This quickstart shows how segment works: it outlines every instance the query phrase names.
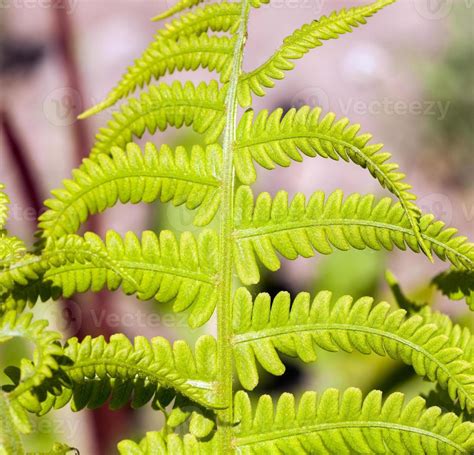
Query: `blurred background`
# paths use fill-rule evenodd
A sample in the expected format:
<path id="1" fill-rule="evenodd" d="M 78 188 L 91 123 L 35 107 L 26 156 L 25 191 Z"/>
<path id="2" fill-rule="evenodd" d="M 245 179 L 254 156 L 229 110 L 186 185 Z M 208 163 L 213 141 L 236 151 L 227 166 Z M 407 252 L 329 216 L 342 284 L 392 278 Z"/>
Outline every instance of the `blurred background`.
<path id="1" fill-rule="evenodd" d="M 265 99 L 255 99 L 255 109 L 316 105 L 362 124 L 362 131 L 372 133 L 377 142 L 383 142 L 412 184 L 421 207 L 473 239 L 474 235 L 474 54 L 473 25 L 474 5 L 472 0 L 401 0 L 369 19 L 368 24 L 307 54 Z M 76 121 L 76 114 L 101 100 L 123 72 L 146 47 L 161 24 L 148 20 L 174 4 L 174 0 L 0 0 L 0 106 L 2 130 L 0 136 L 0 182 L 5 183 L 12 203 L 8 231 L 33 245 L 36 219 L 51 189 L 57 188 L 87 154 L 97 130 L 110 119 L 111 110 L 85 121 Z M 431 265 L 422 254 L 353 251 L 284 263 L 280 272 L 266 275 L 256 290 L 274 294 L 282 289 L 292 292 L 331 289 L 335 294 L 370 295 L 379 300 L 395 301 L 385 279 L 386 268 L 393 272 L 405 293 L 416 302 L 431 304 L 450 314 L 458 323 L 472 325 L 463 302 L 450 302 L 429 284 L 433 276 L 448 267 L 439 261 Z M 171 313 L 171 306 L 139 301 L 121 294 L 104 292 L 94 295 L 84 294 L 67 301 L 39 303 L 34 310 L 38 317 L 47 318 L 68 337 L 124 332 L 131 337 L 138 335 L 194 339 L 205 331 L 213 333 L 212 321 L 201 330 L 188 330 L 183 316 Z M 319 362 L 307 366 L 287 358 L 287 371 L 282 378 L 264 377 L 255 393 L 356 386 L 366 390 L 377 388 L 387 391 L 399 390 L 411 395 L 430 390 L 431 385 L 415 378 L 407 367 L 387 359 L 372 356 L 321 353 Z M 160 426 L 160 416 L 146 408 L 139 410 L 71 412 L 68 408 L 36 421 L 34 434 L 28 437 L 28 449 L 47 451 L 55 440 L 66 442 L 88 455 L 114 453 L 115 442 L 126 437 L 134 438 Z M 273 0 L 272 4 L 252 12 L 244 68 L 250 70 L 264 61 L 295 28 L 330 11 L 363 3 L 346 0 Z M 310 194 L 316 190 L 387 194 L 366 171 L 346 163 L 307 159 L 288 168 L 259 172 L 258 190 L 274 193 L 279 189 Z M 88 228 L 97 232 L 153 229 L 194 230 L 187 209 L 158 204 L 119 206 L 92 220 Z M 171 129 L 152 138 L 156 144 L 192 143 L 198 138 L 186 129 Z M 14 341 L 0 351 L 0 365 L 15 363 L 29 348 Z M 199 81 L 216 77 L 203 70 L 164 78 Z"/>

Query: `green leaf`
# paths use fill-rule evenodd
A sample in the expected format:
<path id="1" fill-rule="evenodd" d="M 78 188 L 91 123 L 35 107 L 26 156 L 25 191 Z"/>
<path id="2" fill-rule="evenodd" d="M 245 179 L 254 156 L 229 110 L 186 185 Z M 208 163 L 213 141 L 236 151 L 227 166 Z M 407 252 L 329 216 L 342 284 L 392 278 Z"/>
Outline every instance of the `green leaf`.
<path id="1" fill-rule="evenodd" d="M 8 205 L 10 201 L 6 193 L 4 192 L 5 186 L 4 184 L 0 183 L 0 230 L 4 228 L 6 222 L 8 217 Z"/>
<path id="2" fill-rule="evenodd" d="M 35 349 L 33 353 L 33 361 L 26 359 L 22 359 L 19 371 L 11 372 L 10 377 L 15 380 L 13 385 L 5 386 L 8 391 L 8 399 L 11 401 L 16 401 L 23 406 L 27 406 L 33 409 L 38 409 L 40 405 L 38 399 L 33 392 L 34 388 L 38 386 L 47 379 L 52 377 L 58 368 L 57 357 L 62 355 L 62 349 L 58 342 L 61 338 L 61 334 L 47 329 L 48 322 L 44 320 L 33 321 L 31 313 L 18 314 L 14 311 L 9 311 L 0 317 L 0 343 L 5 342 L 14 337 L 19 337 L 24 338 L 30 341 L 35 345 Z"/>
<path id="3" fill-rule="evenodd" d="M 351 125 L 346 117 L 336 121 L 335 114 L 330 113 L 321 118 L 321 109 L 305 106 L 297 110 L 291 108 L 282 118 L 283 110 L 279 108 L 270 114 L 265 110 L 259 113 L 254 120 L 254 113 L 251 109 L 245 113 L 240 122 L 237 135 L 237 142 L 234 160 L 237 175 L 244 184 L 251 184 L 257 179 L 253 161 L 268 169 L 273 169 L 275 165 L 288 166 L 294 161 L 302 161 L 301 153 L 307 156 L 327 158 L 337 161 L 341 158 L 368 170 L 372 176 L 378 180 L 381 185 L 397 197 L 405 211 L 407 217 L 421 247 L 431 260 L 431 255 L 419 231 L 420 210 L 413 201 L 417 198 L 410 190 L 411 186 L 404 182 L 405 175 L 399 172 L 397 164 L 389 161 L 391 155 L 383 149 L 383 144 L 368 144 L 372 136 L 368 134 L 358 134 L 360 128 L 358 124 Z"/>
<path id="4" fill-rule="evenodd" d="M 308 51 L 322 45 L 324 40 L 335 39 L 344 34 L 352 31 L 352 29 L 366 23 L 366 19 L 384 7 L 394 2 L 396 0 L 379 0 L 371 4 L 352 8 L 348 10 L 344 9 L 338 12 L 334 12 L 329 16 L 322 16 L 319 20 L 315 20 L 295 31 L 284 39 L 279 49 L 264 63 L 252 71 L 241 76 L 239 86 L 238 98 L 241 106 L 246 107 L 252 103 L 252 93 L 261 96 L 265 96 L 265 88 L 270 88 L 274 86 L 274 80 L 284 79 L 284 72 L 294 68 L 293 60 L 302 58 Z M 267 3 L 269 1 L 251 0 L 251 6 L 258 7 L 262 3 Z"/>
<path id="5" fill-rule="evenodd" d="M 441 414 L 441 410 L 436 407 L 426 408 L 424 399 L 416 397 L 404 405 L 404 396 L 400 393 L 393 393 L 382 402 L 382 393 L 376 390 L 372 391 L 363 399 L 361 390 L 350 388 L 341 393 L 335 389 L 328 389 L 319 396 L 316 392 L 304 392 L 297 407 L 293 395 L 285 393 L 279 397 L 275 407 L 270 396 L 264 395 L 260 397 L 254 411 L 246 393 L 238 392 L 235 397 L 235 408 L 234 413 L 237 425 L 234 442 L 238 452 L 243 454 L 260 453 L 306 453 L 322 454 L 383 453 L 405 454 L 409 453 L 450 454 L 470 454 L 474 448 L 474 424 L 468 421 L 464 422 L 454 414 Z"/>
<path id="6" fill-rule="evenodd" d="M 307 204 L 304 195 L 298 192 L 289 204 L 287 192 L 281 191 L 272 199 L 268 193 L 261 193 L 254 203 L 252 190 L 248 187 L 241 185 L 236 195 L 234 256 L 239 277 L 244 284 L 258 283 L 260 276 L 257 263 L 257 257 L 269 271 L 279 270 L 280 262 L 277 252 L 287 259 L 295 259 L 299 256 L 312 257 L 315 250 L 322 254 L 330 254 L 334 248 L 341 250 L 370 248 L 376 250 L 385 249 L 390 250 L 394 247 L 404 250 L 408 247 L 416 252 L 421 251 L 416 236 L 401 204 L 386 197 L 375 203 L 374 195 L 351 194 L 343 202 L 343 194 L 340 190 L 333 193 L 326 198 L 324 192 L 314 192 Z M 443 222 L 435 220 L 433 215 L 423 215 L 420 219 L 420 233 L 428 248 L 442 260 L 447 260 L 460 270 L 472 270 L 474 266 L 474 245 L 461 236 L 455 236 L 457 231 L 453 228 L 446 228 Z"/>
<path id="7" fill-rule="evenodd" d="M 194 354 L 186 342 L 181 340 L 175 341 L 172 347 L 164 337 L 155 337 L 149 341 L 141 336 L 135 337 L 133 345 L 123 334 L 114 334 L 107 343 L 103 336 L 95 338 L 87 337 L 80 342 L 75 338 L 70 338 L 65 346 L 59 374 L 49 382 L 45 383 L 40 391 L 44 396 L 40 414 L 44 414 L 53 408 L 58 409 L 70 402 L 73 410 L 78 411 L 86 407 L 95 408 L 102 406 L 108 402 L 111 409 L 118 409 L 130 402 L 133 408 L 141 407 L 151 400 L 160 403 L 163 391 L 173 390 L 171 399 L 178 393 L 208 408 L 220 407 L 215 393 L 216 363 L 216 342 L 212 336 L 201 336 L 196 343 Z"/>
<path id="8" fill-rule="evenodd" d="M 110 154 L 114 146 L 122 148 L 135 137 L 141 138 L 147 130 L 152 135 L 158 130 L 163 131 L 169 126 L 180 128 L 184 125 L 193 127 L 194 131 L 205 135 L 207 143 L 214 143 L 220 135 L 224 127 L 224 105 L 225 89 L 219 89 L 217 82 L 212 80 L 209 84 L 204 83 L 194 86 L 190 81 L 183 84 L 175 80 L 170 86 L 161 82 L 158 86 L 150 86 L 149 91 L 141 94 L 140 98 L 132 98 L 117 111 L 113 115 L 113 119 L 109 121 L 106 128 L 101 128 L 91 152 L 91 157 L 95 158 L 100 152 Z"/>
<path id="9" fill-rule="evenodd" d="M 49 298 L 55 289 L 60 289 L 63 296 L 69 297 L 78 292 L 92 291 L 97 292 L 104 288 L 115 290 L 121 286 L 125 294 L 136 294 L 140 300 L 156 299 L 161 302 L 174 301 L 173 310 L 179 312 L 191 308 L 188 323 L 193 327 L 198 327 L 208 321 L 215 309 L 217 296 L 216 286 L 217 254 L 217 239 L 214 231 L 204 230 L 197 240 L 188 232 L 183 233 L 178 240 L 171 231 L 161 231 L 159 236 L 150 231 L 143 232 L 140 240 L 133 232 L 128 232 L 123 238 L 113 231 L 108 231 L 105 242 L 93 233 L 86 233 L 84 238 L 74 235 L 65 236 L 52 243 L 42 252 L 41 256 L 34 256 L 6 271 L 0 273 L 0 284 L 14 293 L 18 284 L 21 292 L 36 300 L 38 293 L 44 298 Z M 44 285 L 37 287 L 39 277 Z"/>
<path id="10" fill-rule="evenodd" d="M 298 357 L 305 362 L 316 361 L 318 348 L 330 351 L 360 352 L 364 354 L 374 353 L 383 356 L 388 356 L 412 366 L 417 374 L 439 384 L 442 388 L 447 389 L 452 400 L 459 400 L 461 408 L 474 409 L 474 376 L 473 359 L 474 339 L 467 328 L 462 329 L 458 326 L 446 326 L 443 321 L 437 326 L 438 317 L 427 310 L 422 314 L 408 317 L 405 310 L 390 311 L 390 306 L 386 301 L 373 306 L 373 298 L 365 297 L 355 301 L 349 296 L 344 296 L 333 302 L 329 291 L 319 292 L 312 302 L 309 293 L 300 293 L 292 301 L 288 292 L 279 292 L 272 302 L 268 294 L 258 294 L 253 303 L 250 293 L 241 287 L 234 297 L 234 358 L 240 381 L 245 388 L 251 390 L 258 384 L 256 360 L 271 374 L 280 375 L 286 370 L 277 352 Z"/>
<path id="11" fill-rule="evenodd" d="M 209 4 L 191 11 L 168 23 L 164 23 L 164 27 L 157 32 L 156 38 L 161 37 L 171 39 L 176 39 L 181 36 L 198 35 L 209 31 L 218 32 L 229 32 L 233 35 L 237 30 L 240 24 L 241 4 L 223 1 L 219 3 Z"/>
<path id="12" fill-rule="evenodd" d="M 474 272 L 472 271 L 449 270 L 437 275 L 431 282 L 445 295 L 454 300 L 460 300 L 465 298 L 468 305 L 472 312 L 474 309 Z"/>
<path id="13" fill-rule="evenodd" d="M 196 144 L 189 152 L 181 146 L 173 150 L 164 144 L 159 150 L 152 144 L 148 142 L 143 153 L 138 145 L 129 142 L 125 150 L 112 147 L 111 156 L 99 154 L 95 160 L 85 159 L 80 168 L 73 171 L 73 179 L 63 181 L 64 188 L 52 191 L 54 199 L 49 199 L 44 203 L 49 209 L 39 217 L 39 222 L 42 238 L 58 238 L 63 235 L 75 233 L 91 214 L 100 213 L 120 202 L 137 204 L 141 202 L 152 203 L 158 199 L 164 202 L 170 201 L 176 206 L 183 204 L 190 209 L 198 209 L 195 221 L 196 225 L 206 225 L 212 220 L 219 206 L 220 198 L 220 179 L 222 156 L 221 146 L 215 144 L 204 149 Z"/>
<path id="14" fill-rule="evenodd" d="M 159 34 L 156 39 L 133 65 L 129 67 L 116 87 L 110 91 L 105 100 L 81 114 L 79 118 L 86 118 L 112 106 L 138 88 L 149 84 L 151 79 L 160 80 L 165 74 L 172 74 L 176 71 L 195 70 L 200 67 L 221 73 L 221 82 L 225 82 L 229 79 L 230 61 L 234 45 L 233 40 L 226 37 L 209 36 L 205 34 L 182 36 L 178 40 L 164 38 Z"/>
<path id="15" fill-rule="evenodd" d="M 118 450 L 121 455 L 149 455 L 153 454 L 186 455 L 190 454 L 203 455 L 216 455 L 218 449 L 217 444 L 217 437 L 207 440 L 202 441 L 190 434 L 187 434 L 182 437 L 176 434 L 166 434 L 163 432 L 147 432 L 146 436 L 138 444 L 131 440 L 123 440 L 118 445 Z"/>

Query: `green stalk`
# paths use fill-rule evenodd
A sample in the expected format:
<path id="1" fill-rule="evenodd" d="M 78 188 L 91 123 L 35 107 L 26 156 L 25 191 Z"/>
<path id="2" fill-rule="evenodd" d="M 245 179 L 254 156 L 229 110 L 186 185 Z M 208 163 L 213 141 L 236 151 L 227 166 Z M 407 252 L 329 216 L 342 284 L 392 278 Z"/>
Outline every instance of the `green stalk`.
<path id="1" fill-rule="evenodd" d="M 219 286 L 219 298 L 217 308 L 217 315 L 218 325 L 217 329 L 219 378 L 218 379 L 218 393 L 219 401 L 226 407 L 217 414 L 219 434 L 219 453 L 226 455 L 233 452 L 232 443 L 232 426 L 233 418 L 232 414 L 233 388 L 232 339 L 232 296 L 233 264 L 232 243 L 234 212 L 234 184 L 235 172 L 233 162 L 233 150 L 236 137 L 237 115 L 237 93 L 239 78 L 242 72 L 243 52 L 247 35 L 247 25 L 250 6 L 248 0 L 242 0 L 242 8 L 232 64 L 231 76 L 226 99 L 226 124 L 224 132 L 223 145 L 222 203 L 220 212 L 219 243 L 219 255 L 220 259 L 219 270 L 220 281 Z"/>

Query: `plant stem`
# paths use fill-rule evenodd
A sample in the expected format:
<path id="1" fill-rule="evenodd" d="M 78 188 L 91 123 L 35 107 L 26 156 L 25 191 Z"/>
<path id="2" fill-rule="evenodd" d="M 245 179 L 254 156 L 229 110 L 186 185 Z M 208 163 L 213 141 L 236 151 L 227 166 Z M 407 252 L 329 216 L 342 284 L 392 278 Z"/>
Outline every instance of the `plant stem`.
<path id="1" fill-rule="evenodd" d="M 220 259 L 219 270 L 220 277 L 219 290 L 219 297 L 217 309 L 218 371 L 219 371 L 218 392 L 219 400 L 226 408 L 218 412 L 219 448 L 219 453 L 226 455 L 233 452 L 232 446 L 233 400 L 232 328 L 232 297 L 233 263 L 232 241 L 234 214 L 234 180 L 233 149 L 236 136 L 237 108 L 237 93 L 239 78 L 242 71 L 243 52 L 247 35 L 247 25 L 250 6 L 248 0 L 242 0 L 242 7 L 239 27 L 235 44 L 231 75 L 226 100 L 226 126 L 224 131 L 223 146 L 222 204 L 220 212 L 219 245 L 219 255 Z"/>

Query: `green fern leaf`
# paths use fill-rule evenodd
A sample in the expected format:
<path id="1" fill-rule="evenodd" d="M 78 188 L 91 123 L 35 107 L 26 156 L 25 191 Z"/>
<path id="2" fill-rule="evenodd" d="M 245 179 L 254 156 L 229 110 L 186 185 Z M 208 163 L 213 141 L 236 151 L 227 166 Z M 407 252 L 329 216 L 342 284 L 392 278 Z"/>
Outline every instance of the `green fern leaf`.
<path id="1" fill-rule="evenodd" d="M 433 278 L 432 283 L 445 295 L 454 300 L 460 300 L 465 298 L 468 305 L 471 310 L 474 311 L 474 272 L 472 271 L 449 270 L 440 274 Z"/>
<path id="2" fill-rule="evenodd" d="M 199 4 L 205 0 L 179 0 L 174 6 L 168 9 L 162 13 L 154 17 L 152 20 L 157 21 L 167 18 Z"/>
<path id="3" fill-rule="evenodd" d="M 25 453 L 17 423 L 18 423 L 18 415 L 15 411 L 15 407 L 6 394 L 0 391 L 0 455 L 7 455 L 11 454 L 20 455 L 24 455 Z M 22 419 L 27 422 L 28 428 L 29 426 L 27 418 L 23 410 Z"/>
<path id="4" fill-rule="evenodd" d="M 351 125 L 346 117 L 335 122 L 335 114 L 329 113 L 321 119 L 321 109 L 305 106 L 297 110 L 291 108 L 282 119 L 283 109 L 277 109 L 269 115 L 266 110 L 259 113 L 253 122 L 254 113 L 251 109 L 245 113 L 240 123 L 237 135 L 238 139 L 234 161 L 238 177 L 244 184 L 252 184 L 256 179 L 256 174 L 252 159 L 269 170 L 276 165 L 289 166 L 292 161 L 302 161 L 301 153 L 313 158 L 317 156 L 338 160 L 350 161 L 368 170 L 380 183 L 399 199 L 410 221 L 411 226 L 424 252 L 431 258 L 430 250 L 425 246 L 419 230 L 420 209 L 412 202 L 417 198 L 410 190 L 411 186 L 403 181 L 405 176 L 398 171 L 398 165 L 387 161 L 392 157 L 389 153 L 382 151 L 383 144 L 368 144 L 371 138 L 369 134 L 358 134 L 360 125 Z"/>
<path id="5" fill-rule="evenodd" d="M 443 388 L 447 389 L 452 400 L 459 400 L 461 408 L 474 409 L 474 374 L 472 350 L 474 339 L 468 329 L 462 329 L 458 326 L 446 328 L 436 326 L 436 318 L 429 313 L 408 317 L 405 310 L 390 311 L 390 306 L 386 301 L 373 306 L 373 298 L 365 297 L 355 301 L 349 296 L 342 297 L 333 302 L 331 293 L 326 291 L 318 293 L 312 302 L 308 293 L 299 293 L 292 302 L 288 292 L 279 292 L 272 303 L 269 294 L 259 294 L 253 303 L 250 293 L 243 287 L 237 291 L 234 302 L 234 357 L 241 384 L 251 391 L 258 383 L 256 360 L 271 374 L 280 375 L 286 370 L 277 352 L 298 357 L 305 362 L 316 361 L 317 347 L 330 351 L 358 351 L 365 354 L 375 353 L 382 356 L 388 356 L 412 366 L 417 374 L 439 384 Z"/>
<path id="6" fill-rule="evenodd" d="M 116 146 L 122 148 L 135 137 L 141 138 L 146 131 L 154 134 L 158 128 L 162 132 L 170 125 L 178 128 L 191 125 L 196 132 L 205 135 L 207 143 L 214 143 L 220 135 L 224 126 L 224 99 L 226 90 L 219 88 L 216 81 L 212 81 L 208 84 L 201 83 L 196 87 L 190 82 L 186 82 L 183 86 L 180 82 L 175 81 L 171 86 L 162 83 L 157 86 L 151 86 L 148 92 L 141 95 L 139 99 L 131 99 L 117 112 L 113 114 L 113 120 L 109 121 L 107 128 L 102 128 L 96 137 L 96 141 L 90 154 L 93 158 L 100 153 L 110 154 L 112 147 Z"/>
<path id="7" fill-rule="evenodd" d="M 209 36 L 205 34 L 197 35 L 182 36 L 177 40 L 158 37 L 135 63 L 131 66 L 118 84 L 107 96 L 105 100 L 81 114 L 79 118 L 86 118 L 112 106 L 138 88 L 149 84 L 151 79 L 158 80 L 166 74 L 171 74 L 176 71 L 195 70 L 201 67 L 220 73 L 221 82 L 227 82 L 229 77 L 231 56 L 234 46 L 233 40 L 226 37 Z"/>
<path id="8" fill-rule="evenodd" d="M 86 407 L 93 409 L 102 406 L 108 401 L 110 409 L 118 409 L 130 402 L 133 408 L 141 407 L 151 400 L 157 403 L 159 407 L 164 406 L 179 393 L 209 408 L 218 407 L 214 387 L 216 372 L 216 342 L 212 336 L 201 336 L 196 343 L 194 355 L 188 344 L 181 340 L 175 342 L 172 347 L 164 337 L 156 337 L 149 341 L 143 337 L 136 337 L 133 344 L 122 334 L 114 334 L 107 343 L 102 335 L 96 338 L 86 337 L 81 343 L 75 338 L 69 339 L 64 349 L 64 356 L 61 362 L 60 370 L 61 378 L 45 383 L 36 393 L 48 396 L 42 400 L 40 415 L 45 414 L 52 408 L 59 409 L 71 402 L 72 411 L 78 411 Z"/>
<path id="9" fill-rule="evenodd" d="M 10 401 L 16 401 L 23 406 L 34 405 L 39 405 L 35 399 L 32 390 L 39 385 L 46 379 L 52 377 L 54 371 L 58 369 L 57 357 L 62 354 L 62 349 L 58 342 L 61 338 L 61 334 L 46 329 L 48 324 L 47 321 L 41 320 L 32 322 L 32 314 L 28 313 L 18 314 L 14 311 L 9 311 L 0 318 L 0 343 L 4 343 L 14 337 L 22 337 L 35 344 L 34 361 L 23 359 L 20 368 L 14 373 L 17 378 L 15 386 L 4 386 L 4 390 L 8 391 L 8 397 Z"/>
<path id="10" fill-rule="evenodd" d="M 138 444 L 131 440 L 123 440 L 118 445 L 118 450 L 121 455 L 149 455 L 154 454 L 167 455 L 186 455 L 190 454 L 197 455 L 213 455 L 218 453 L 217 438 L 215 437 L 209 440 L 200 440 L 191 434 L 187 434 L 182 437 L 176 434 L 169 434 L 162 431 L 158 432 L 148 432 L 145 437 Z"/>
<path id="11" fill-rule="evenodd" d="M 253 93 L 259 96 L 265 96 L 265 88 L 270 88 L 274 86 L 274 80 L 284 79 L 284 72 L 293 69 L 294 65 L 291 60 L 299 59 L 312 49 L 322 45 L 322 41 L 337 38 L 343 34 L 351 32 L 353 28 L 366 23 L 366 19 L 396 0 L 379 0 L 371 4 L 352 8 L 348 10 L 343 9 L 339 12 L 335 12 L 328 16 L 324 16 L 298 29 L 284 39 L 279 49 L 265 62 L 254 70 L 241 76 L 239 83 L 238 99 L 241 106 L 246 107 L 251 105 Z M 252 5 L 263 2 L 256 0 Z"/>
<path id="12" fill-rule="evenodd" d="M 0 230 L 3 229 L 6 223 L 8 216 L 9 209 L 8 208 L 10 201 L 6 193 L 4 192 L 5 186 L 4 184 L 0 183 Z"/>
<path id="13" fill-rule="evenodd" d="M 131 285 L 137 287 L 137 283 L 110 257 L 99 238 L 94 234 L 90 233 L 86 233 L 84 238 L 76 235 L 64 236 L 56 240 L 48 239 L 46 246 L 40 255 L 29 254 L 24 255 L 21 260 L 14 263 L 0 270 L 0 290 L 13 290 L 16 285 L 25 286 L 32 281 L 44 276 L 45 271 L 62 266 L 66 264 L 76 263 L 93 265 L 97 267 L 102 267 L 112 272 Z"/>
<path id="14" fill-rule="evenodd" d="M 404 405 L 404 396 L 400 393 L 392 393 L 382 403 L 382 392 L 373 390 L 364 399 L 360 390 L 351 387 L 342 393 L 335 389 L 327 389 L 320 397 L 314 392 L 306 392 L 302 396 L 296 409 L 294 396 L 285 392 L 278 400 L 275 411 L 271 396 L 265 395 L 260 397 L 254 413 L 248 395 L 243 392 L 236 393 L 234 414 L 237 424 L 234 443 L 240 454 L 269 453 L 299 453 L 330 454 L 374 453 L 415 454 L 470 454 L 474 449 L 474 424 L 470 422 L 462 422 L 454 413 L 442 414 L 438 407 L 426 408 L 424 400 L 420 397 L 415 398 Z"/>
<path id="15" fill-rule="evenodd" d="M 216 303 L 217 238 L 213 230 L 203 231 L 197 241 L 190 232 L 183 233 L 178 241 L 172 231 L 161 231 L 159 237 L 151 231 L 142 232 L 141 242 L 134 233 L 128 232 L 123 238 L 113 231 L 108 231 L 104 242 L 94 233 L 86 233 L 83 239 L 74 235 L 62 237 L 56 242 L 58 246 L 48 248 L 33 262 L 30 258 L 4 273 L 0 272 L 0 284 L 14 292 L 16 283 L 23 287 L 23 292 L 33 298 L 35 291 L 42 291 L 41 298 L 49 297 L 47 291 L 53 292 L 60 288 L 62 296 L 69 297 L 78 292 L 92 291 L 97 292 L 106 287 L 110 290 L 117 290 L 120 285 L 126 294 L 137 294 L 138 299 L 147 300 L 154 298 L 161 302 L 174 301 L 173 310 L 179 312 L 192 308 L 187 322 L 194 328 L 206 323 L 213 313 Z M 37 281 L 39 277 L 45 285 L 38 287 Z M 64 251 L 66 241 L 69 242 L 69 250 Z M 62 256 L 67 253 L 71 256 L 66 260 Z M 93 255 L 84 252 L 94 251 Z"/>
<path id="16" fill-rule="evenodd" d="M 10 237 L 0 233 L 0 270 L 4 268 L 21 259 L 26 253 L 26 247 L 23 241 L 15 237 Z"/>
<path id="17" fill-rule="evenodd" d="M 274 271 L 280 268 L 280 261 L 275 251 L 290 260 L 299 256 L 312 257 L 315 250 L 323 254 L 330 254 L 334 248 L 341 250 L 370 248 L 377 250 L 384 248 L 390 250 L 394 247 L 404 250 L 407 246 L 415 252 L 419 252 L 419 244 L 402 207 L 398 202 L 394 204 L 389 198 L 384 198 L 375 204 L 373 195 L 362 196 L 358 194 L 352 194 L 343 201 L 343 194 L 340 190 L 333 193 L 325 200 L 324 192 L 315 192 L 306 205 L 305 195 L 299 193 L 288 204 L 288 194 L 283 191 L 278 192 L 273 201 L 268 193 L 261 193 L 254 204 L 252 191 L 249 187 L 243 186 L 238 189 L 236 196 L 236 210 L 234 238 L 234 255 L 238 274 L 243 284 L 253 284 L 259 281 L 259 272 L 256 259 L 256 255 L 267 269 Z M 465 237 L 455 235 L 457 231 L 452 228 L 445 228 L 444 223 L 435 220 L 432 215 L 423 215 L 420 219 L 420 232 L 424 242 L 441 260 L 449 260 L 456 268 L 470 270 L 474 269 L 474 245 L 467 242 Z"/>
<path id="18" fill-rule="evenodd" d="M 231 3 L 224 1 L 220 3 L 212 4 L 190 11 L 169 23 L 164 24 L 164 28 L 158 31 L 155 38 L 161 37 L 169 39 L 176 39 L 181 36 L 198 35 L 209 31 L 218 32 L 229 32 L 233 35 L 237 30 L 240 23 L 241 5 L 238 3 Z"/>
<path id="19" fill-rule="evenodd" d="M 182 146 L 173 151 L 164 144 L 158 151 L 153 144 L 147 143 L 143 155 L 139 146 L 133 143 L 128 143 L 125 151 L 118 148 L 112 148 L 111 155 L 99 154 L 95 160 L 86 159 L 79 169 L 73 171 L 73 179 L 64 181 L 64 189 L 56 190 L 51 193 L 56 197 L 48 200 L 44 203 L 50 209 L 40 216 L 39 225 L 43 238 L 57 238 L 63 235 L 75 233 L 91 214 L 100 213 L 119 202 L 136 204 L 142 202 L 151 203 L 159 199 L 163 202 L 171 201 L 175 206 L 185 204 L 188 209 L 199 209 L 194 222 L 200 226 L 208 224 L 213 218 L 218 208 L 220 200 L 220 180 L 222 153 L 218 144 L 205 148 L 194 146 L 189 154 Z"/>

